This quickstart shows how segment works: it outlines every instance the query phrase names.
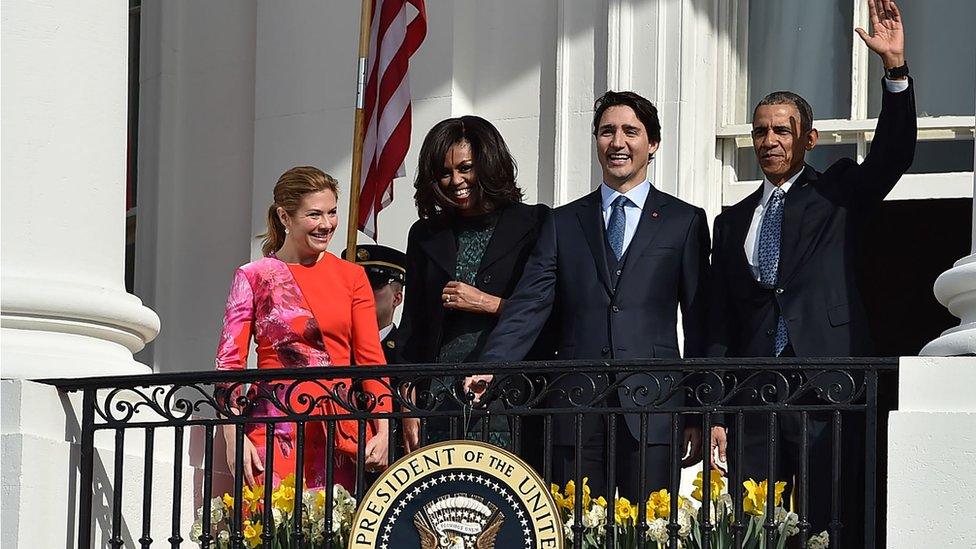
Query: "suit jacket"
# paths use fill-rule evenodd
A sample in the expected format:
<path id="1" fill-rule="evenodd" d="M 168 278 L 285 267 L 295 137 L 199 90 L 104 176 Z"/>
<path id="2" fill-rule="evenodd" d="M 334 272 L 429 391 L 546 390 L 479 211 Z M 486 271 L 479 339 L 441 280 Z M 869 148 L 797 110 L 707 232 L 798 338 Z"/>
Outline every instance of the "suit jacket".
<path id="1" fill-rule="evenodd" d="M 444 286 L 455 277 L 457 257 L 457 243 L 450 217 L 441 217 L 416 221 L 409 231 L 407 248 L 406 293 L 398 338 L 402 361 L 409 363 L 431 363 L 436 360 L 440 349 L 445 312 L 441 298 Z M 548 206 L 513 203 L 500 210 L 498 221 L 483 257 L 477 274 L 476 287 L 486 293 L 508 299 L 522 274 L 527 259 L 538 236 L 543 220 L 549 212 Z M 551 358 L 551 350 L 547 357 L 543 346 L 539 346 L 536 358 Z"/>
<path id="2" fill-rule="evenodd" d="M 386 364 L 396 364 L 398 360 L 397 338 L 398 334 L 398 327 L 394 324 L 391 330 L 381 342 L 381 346 L 386 360 Z"/>
<path id="3" fill-rule="evenodd" d="M 679 303 L 683 314 L 686 356 L 702 356 L 704 340 L 704 315 L 707 304 L 703 294 L 707 275 L 708 233 L 705 212 L 652 187 L 642 210 L 641 218 L 618 271 L 616 287 L 608 267 L 600 190 L 554 210 L 545 224 L 516 290 L 503 309 L 502 317 L 491 335 L 481 358 L 485 361 L 510 361 L 524 358 L 536 335 L 554 310 L 559 359 L 606 359 L 679 358 L 676 319 Z M 618 392 L 622 406 L 637 406 L 634 389 L 642 384 L 650 390 L 649 400 L 655 398 L 658 382 L 664 392 L 670 389 L 662 374 L 654 377 L 631 377 Z M 651 418 L 647 441 L 662 444 L 669 440 L 670 423 L 662 418 Z M 573 443 L 572 422 L 559 422 L 555 424 L 556 444 Z M 639 417 L 626 414 L 627 425 L 635 439 L 639 439 Z M 571 377 L 563 380 L 570 385 L 589 381 Z"/>
<path id="4" fill-rule="evenodd" d="M 744 244 L 754 212 L 762 195 L 762 188 L 720 214 L 715 221 L 713 236 L 711 298 L 709 318 L 709 355 L 714 356 L 772 356 L 778 311 L 782 311 L 789 331 L 789 340 L 797 356 L 864 356 L 872 354 L 872 346 L 866 314 L 857 286 L 855 268 L 861 230 L 869 216 L 880 204 L 912 163 L 917 131 L 913 83 L 899 93 L 884 92 L 881 112 L 870 152 L 860 166 L 852 159 L 840 159 L 821 174 L 808 165 L 786 195 L 782 226 L 778 284 L 774 289 L 766 289 L 755 280 L 744 251 Z"/>

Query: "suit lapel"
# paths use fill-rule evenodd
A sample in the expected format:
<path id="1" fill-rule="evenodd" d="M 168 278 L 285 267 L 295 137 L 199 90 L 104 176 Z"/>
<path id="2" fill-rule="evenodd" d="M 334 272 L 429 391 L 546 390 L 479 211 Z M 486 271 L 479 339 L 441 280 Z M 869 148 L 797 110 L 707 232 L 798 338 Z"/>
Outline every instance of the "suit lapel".
<path id="1" fill-rule="evenodd" d="M 455 276 L 457 256 L 457 244 L 453 231 L 447 223 L 444 223 L 427 235 L 420 243 L 421 247 L 433 261 L 437 265 L 447 273 L 449 278 L 453 280 Z"/>
<path id="2" fill-rule="evenodd" d="M 600 190 L 598 189 L 579 203 L 577 215 L 582 231 L 587 242 L 596 265 L 596 269 L 600 280 L 609 294 L 611 286 L 609 280 L 609 271 L 606 259 L 606 249 L 604 245 L 604 229 L 601 208 L 601 197 Z"/>
<path id="3" fill-rule="evenodd" d="M 534 222 L 529 212 L 529 208 L 513 204 L 500 211 L 498 220 L 479 267 L 478 274 L 481 274 L 494 263 L 505 256 L 520 243 L 524 235 L 532 229 Z"/>
<path id="4" fill-rule="evenodd" d="M 662 220 L 666 218 L 663 210 L 668 201 L 668 196 L 651 186 L 641 213 L 641 216 L 634 235 L 629 244 L 621 276 L 626 276 L 629 270 L 643 252 L 656 238 L 660 233 Z"/>
<path id="5" fill-rule="evenodd" d="M 802 245 L 799 241 L 800 233 L 804 223 L 804 217 L 813 195 L 813 187 L 810 183 L 817 180 L 818 176 L 813 168 L 806 166 L 803 172 L 786 194 L 781 233 L 781 242 L 778 279 L 782 285 L 794 271 L 802 255 Z"/>
<path id="6" fill-rule="evenodd" d="M 745 250 L 745 243 L 752 220 L 763 194 L 763 183 L 758 189 L 734 207 L 729 213 L 731 215 L 730 222 L 732 233 L 730 244 L 733 248 L 730 253 L 740 260 L 733 262 L 745 270 L 749 278 L 755 280 L 749 261 L 750 257 Z"/>

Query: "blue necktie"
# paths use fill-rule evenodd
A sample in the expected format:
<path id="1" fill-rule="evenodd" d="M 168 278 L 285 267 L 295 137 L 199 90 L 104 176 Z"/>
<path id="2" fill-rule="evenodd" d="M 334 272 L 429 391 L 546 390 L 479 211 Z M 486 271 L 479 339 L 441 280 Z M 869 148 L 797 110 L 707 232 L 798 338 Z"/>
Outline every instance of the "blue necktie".
<path id="1" fill-rule="evenodd" d="M 611 213 L 608 224 L 606 233 L 608 242 L 616 258 L 619 260 L 623 254 L 625 229 L 626 229 L 626 222 L 625 205 L 630 201 L 626 196 L 620 195 L 611 203 Z"/>
<path id="2" fill-rule="evenodd" d="M 776 286 L 778 281 L 778 270 L 780 254 L 781 234 L 783 215 L 783 206 L 785 193 L 781 188 L 777 188 L 773 192 L 764 212 L 759 235 L 759 259 L 760 281 L 766 288 L 772 288 Z M 780 356 L 788 341 L 788 333 L 784 317 L 780 313 L 777 318 L 777 324 L 774 347 L 776 356 Z"/>

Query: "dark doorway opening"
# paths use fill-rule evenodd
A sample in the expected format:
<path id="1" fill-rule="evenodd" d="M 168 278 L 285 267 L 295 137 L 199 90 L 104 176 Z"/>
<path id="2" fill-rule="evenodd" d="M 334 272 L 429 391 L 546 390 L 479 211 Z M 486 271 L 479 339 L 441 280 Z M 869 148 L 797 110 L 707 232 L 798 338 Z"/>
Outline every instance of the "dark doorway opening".
<path id="1" fill-rule="evenodd" d="M 921 348 L 950 327 L 958 326 L 959 320 L 936 300 L 932 288 L 937 277 L 952 266 L 954 262 L 969 254 L 971 245 L 972 199 L 934 199 L 922 200 L 886 201 L 865 227 L 859 274 L 859 286 L 869 318 L 877 356 L 916 356 Z"/>

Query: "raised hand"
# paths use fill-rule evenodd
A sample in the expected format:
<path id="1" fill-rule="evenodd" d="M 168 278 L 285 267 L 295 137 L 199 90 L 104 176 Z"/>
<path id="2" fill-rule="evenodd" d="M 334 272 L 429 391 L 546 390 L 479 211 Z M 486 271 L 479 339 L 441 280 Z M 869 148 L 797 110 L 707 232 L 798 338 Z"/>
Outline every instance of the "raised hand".
<path id="1" fill-rule="evenodd" d="M 892 0 L 867 0 L 873 35 L 860 28 L 854 29 L 868 47 L 882 58 L 885 68 L 892 68 L 899 67 L 905 64 L 904 49 L 904 34 L 900 11 Z"/>

